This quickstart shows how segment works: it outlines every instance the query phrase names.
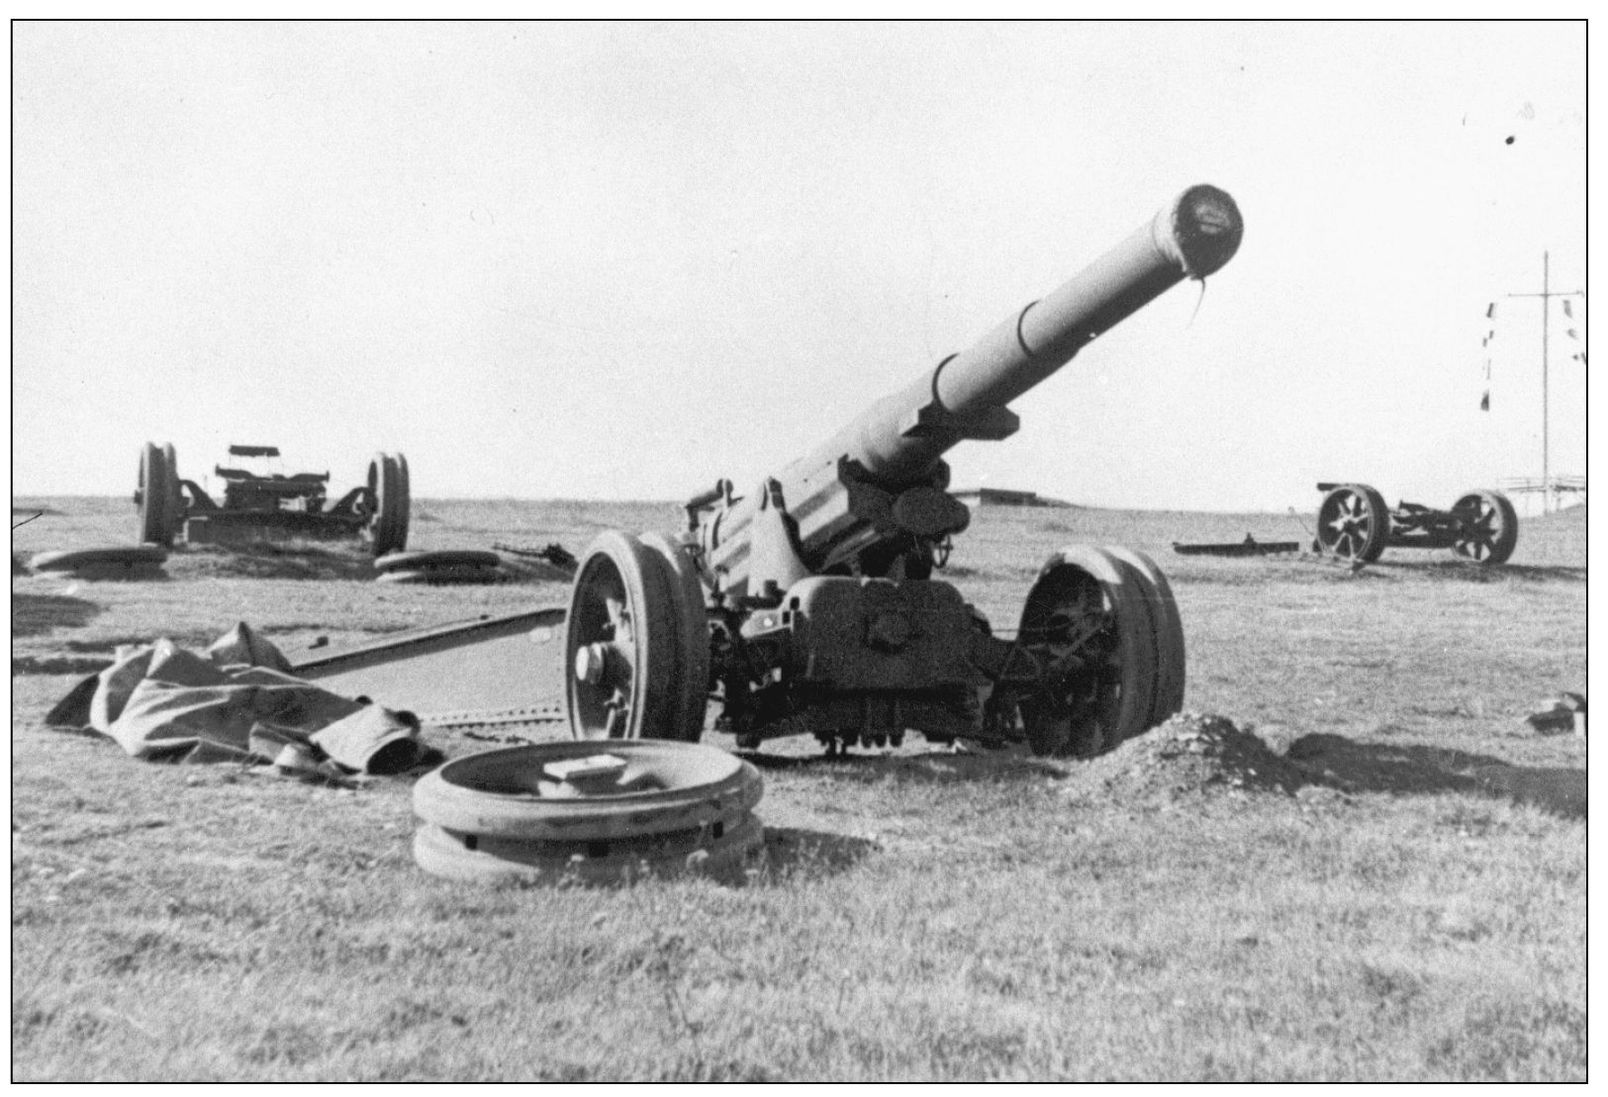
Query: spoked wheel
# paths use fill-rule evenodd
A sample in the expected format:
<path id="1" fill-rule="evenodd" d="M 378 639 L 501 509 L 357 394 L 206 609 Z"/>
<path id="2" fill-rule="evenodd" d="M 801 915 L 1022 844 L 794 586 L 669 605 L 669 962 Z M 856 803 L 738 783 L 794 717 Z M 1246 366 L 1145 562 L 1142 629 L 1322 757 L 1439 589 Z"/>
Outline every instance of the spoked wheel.
<path id="1" fill-rule="evenodd" d="M 135 500 L 139 508 L 140 526 L 140 538 L 142 542 L 166 546 L 171 545 L 174 531 L 169 517 L 171 506 L 170 502 L 177 494 L 177 483 L 167 460 L 173 449 L 170 445 L 162 447 L 148 442 L 142 448 Z"/>
<path id="2" fill-rule="evenodd" d="M 647 533 L 641 540 L 663 563 L 675 618 L 675 667 L 672 680 L 675 684 L 674 721 L 666 730 L 667 737 L 692 742 L 701 738 L 709 693 L 710 661 L 708 618 L 703 588 L 694 559 L 689 548 L 660 533 Z"/>
<path id="3" fill-rule="evenodd" d="M 1181 618 L 1167 578 L 1147 554 L 1119 546 L 1109 546 L 1108 552 L 1134 568 L 1143 580 L 1142 587 L 1151 612 L 1156 648 L 1157 670 L 1154 704 L 1147 727 L 1155 727 L 1182 710 L 1186 679 L 1186 651 Z"/>
<path id="4" fill-rule="evenodd" d="M 659 554 L 629 534 L 611 530 L 600 535 L 587 549 L 575 577 L 566 622 L 565 662 L 567 712 L 572 735 L 577 739 L 642 738 L 677 738 L 684 697 L 676 674 L 679 616 L 666 565 Z"/>
<path id="5" fill-rule="evenodd" d="M 1049 558 L 1025 605 L 1018 635 L 1021 645 L 1046 657 L 1047 672 L 1041 685 L 1020 704 L 1023 725 L 1031 748 L 1039 754 L 1090 756 L 1109 749 L 1149 728 L 1158 706 L 1158 637 L 1147 580 L 1138 570 L 1106 549 L 1082 545 L 1069 547 Z M 1169 698 L 1178 687 L 1168 684 Z"/>
<path id="6" fill-rule="evenodd" d="M 1460 555 L 1483 565 L 1500 565 L 1509 559 L 1516 545 L 1518 529 L 1518 519 L 1511 501 L 1501 492 L 1482 490 L 1465 494 L 1454 504 L 1452 511 L 1461 521 L 1461 527 L 1453 549 Z"/>
<path id="7" fill-rule="evenodd" d="M 368 527 L 371 537 L 373 554 L 377 557 L 405 549 L 408 531 L 410 502 L 409 474 L 405 458 L 400 454 L 377 453 L 368 467 L 367 484 L 372 502 Z"/>
<path id="8" fill-rule="evenodd" d="M 1390 531 L 1390 517 L 1382 495 L 1369 485 L 1351 484 L 1334 487 L 1324 498 L 1320 506 L 1317 537 L 1320 548 L 1344 560 L 1367 563 L 1377 560 L 1384 550 Z"/>

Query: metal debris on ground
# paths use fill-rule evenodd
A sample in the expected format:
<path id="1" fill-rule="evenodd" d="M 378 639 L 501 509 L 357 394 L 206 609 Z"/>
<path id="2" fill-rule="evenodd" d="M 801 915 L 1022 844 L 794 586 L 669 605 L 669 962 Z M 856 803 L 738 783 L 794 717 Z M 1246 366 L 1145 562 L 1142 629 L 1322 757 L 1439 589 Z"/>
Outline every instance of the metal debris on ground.
<path id="1" fill-rule="evenodd" d="M 1232 557 L 1241 557 L 1300 552 L 1300 542 L 1258 542 L 1248 532 L 1243 542 L 1213 543 L 1173 543 L 1173 550 L 1180 555 L 1210 555 Z"/>
<path id="2" fill-rule="evenodd" d="M 1586 700 L 1584 694 L 1566 691 L 1554 699 L 1542 699 L 1535 711 L 1525 717 L 1525 721 L 1539 734 L 1546 735 L 1560 734 L 1572 731 L 1584 736 L 1586 723 Z"/>

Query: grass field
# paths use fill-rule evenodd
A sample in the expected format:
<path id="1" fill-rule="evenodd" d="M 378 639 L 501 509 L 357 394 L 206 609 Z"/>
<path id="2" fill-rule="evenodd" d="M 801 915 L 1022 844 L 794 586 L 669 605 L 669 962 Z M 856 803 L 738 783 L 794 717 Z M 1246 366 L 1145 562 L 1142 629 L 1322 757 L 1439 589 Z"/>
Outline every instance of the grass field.
<path id="1" fill-rule="evenodd" d="M 953 553 L 949 576 L 999 626 L 1012 627 L 1033 574 L 1051 549 L 1074 542 L 1128 545 L 1152 553 L 1173 582 L 1189 644 L 1188 710 L 1221 715 L 1245 733 L 1261 772 L 1171 750 L 1165 728 L 1092 762 L 1049 762 L 1009 752 L 958 755 L 911 736 L 902 748 L 824 759 L 813 740 L 782 740 L 754 757 L 765 778 L 766 853 L 742 887 L 701 880 L 649 881 L 625 889 L 469 888 L 428 877 L 411 864 L 410 784 L 399 778 L 350 791 L 281 780 L 231 766 L 180 768 L 134 762 L 108 739 L 44 727 L 44 712 L 118 645 L 163 636 L 200 646 L 242 618 L 289 646 L 323 634 L 336 641 L 564 600 L 562 584 L 390 589 L 369 582 L 355 547 L 175 552 L 166 582 L 90 583 L 12 576 L 12 1080 L 764 1080 L 768 1079 L 1577 1080 L 1586 1079 L 1586 739 L 1537 734 L 1521 721 L 1542 699 L 1586 687 L 1585 509 L 1525 521 L 1511 565 L 1485 572 L 1444 554 L 1394 550 L 1359 574 L 1306 556 L 1237 560 L 1173 555 L 1171 541 L 1309 540 L 1294 517 L 980 508 Z M 560 542 L 577 554 L 600 528 L 673 528 L 674 505 L 418 500 L 410 549 Z M 135 535 L 127 500 L 16 499 L 14 553 L 125 542 Z M 432 740 L 453 755 L 495 744 L 442 733 Z"/>

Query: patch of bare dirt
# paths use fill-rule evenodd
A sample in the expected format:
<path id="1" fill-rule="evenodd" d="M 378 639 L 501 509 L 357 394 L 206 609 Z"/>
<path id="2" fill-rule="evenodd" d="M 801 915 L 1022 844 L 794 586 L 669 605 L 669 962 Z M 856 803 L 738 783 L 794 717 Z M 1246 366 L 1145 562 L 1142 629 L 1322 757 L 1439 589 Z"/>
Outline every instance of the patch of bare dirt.
<path id="1" fill-rule="evenodd" d="M 1218 715 L 1182 712 L 1156 728 L 1074 769 L 1069 792 L 1112 797 L 1127 805 L 1146 804 L 1159 805 L 1186 795 L 1236 792 L 1293 795 L 1310 780 L 1298 767 L 1272 750 L 1257 734 L 1239 729 L 1232 721 Z"/>
<path id="2" fill-rule="evenodd" d="M 170 557 L 170 563 L 187 577 L 315 580 L 370 580 L 373 576 L 372 557 L 355 544 L 324 544 L 300 540 L 271 541 L 257 540 L 225 544 L 211 543 L 190 546 Z"/>

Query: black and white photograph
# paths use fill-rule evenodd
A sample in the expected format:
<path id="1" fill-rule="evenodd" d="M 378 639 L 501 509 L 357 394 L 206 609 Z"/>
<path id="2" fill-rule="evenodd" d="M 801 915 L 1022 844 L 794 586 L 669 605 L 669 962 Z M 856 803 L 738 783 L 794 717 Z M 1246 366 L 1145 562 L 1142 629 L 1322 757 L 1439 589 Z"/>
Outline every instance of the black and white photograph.
<path id="1" fill-rule="evenodd" d="M 1588 23 L 1585 19 L 15 19 L 11 20 L 11 1082 L 76 1082 L 1586 1082 L 1587 1072 Z"/>

